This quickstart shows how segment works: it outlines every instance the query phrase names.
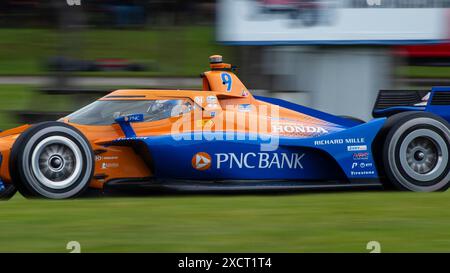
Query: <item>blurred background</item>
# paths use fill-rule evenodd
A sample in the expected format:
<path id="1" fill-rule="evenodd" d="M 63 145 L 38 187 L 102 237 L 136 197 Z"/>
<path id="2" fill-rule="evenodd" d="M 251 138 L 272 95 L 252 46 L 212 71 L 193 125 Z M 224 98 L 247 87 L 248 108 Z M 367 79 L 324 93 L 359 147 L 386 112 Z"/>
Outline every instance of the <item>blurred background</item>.
<path id="1" fill-rule="evenodd" d="M 249 89 L 260 95 L 278 97 L 340 115 L 349 115 L 369 120 L 378 89 L 426 89 L 434 85 L 450 85 L 450 44 L 447 44 L 449 23 L 447 11 L 450 1 L 338 0 L 133 0 L 1 0 L 0 5 L 0 129 L 6 129 L 24 123 L 56 119 L 68 113 L 114 89 L 123 88 L 201 88 L 201 82 L 198 75 L 208 69 L 208 55 L 221 54 L 225 60 L 239 66 L 238 74 Z"/>
<path id="2" fill-rule="evenodd" d="M 379 89 L 427 89 L 434 85 L 450 85 L 449 0 L 126 0 L 0 0 L 0 129 L 7 129 L 26 122 L 57 119 L 114 89 L 127 88 L 202 88 L 199 74 L 208 69 L 208 55 L 222 54 L 226 61 L 238 66 L 238 75 L 253 93 L 281 98 L 336 114 L 353 116 L 368 120 Z M 382 242 L 382 251 L 433 252 L 450 250 L 450 212 L 442 209 L 450 204 L 449 194 L 426 195 L 390 192 L 356 193 L 351 192 L 279 196 L 202 196 L 72 200 L 63 202 L 33 201 L 32 205 L 19 196 L 2 204 L 0 211 L 0 252 L 65 252 L 67 242 L 75 240 L 82 243 L 82 252 L 234 252 L 366 252 L 367 241 L 376 240 Z"/>

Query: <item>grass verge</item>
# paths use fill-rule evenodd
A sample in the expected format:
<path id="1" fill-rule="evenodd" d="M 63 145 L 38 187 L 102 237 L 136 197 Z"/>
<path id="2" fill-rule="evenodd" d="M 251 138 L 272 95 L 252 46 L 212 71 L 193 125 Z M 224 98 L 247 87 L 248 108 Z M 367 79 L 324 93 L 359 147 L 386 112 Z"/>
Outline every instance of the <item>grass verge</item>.
<path id="1" fill-rule="evenodd" d="M 80 241 L 83 252 L 367 252 L 366 243 L 373 240 L 381 242 L 382 252 L 437 252 L 450 250 L 450 213 L 446 208 L 450 203 L 450 192 L 429 194 L 372 192 L 354 192 L 350 193 L 322 193 L 287 195 L 245 196 L 176 196 L 137 198 L 117 198 L 85 199 L 65 201 L 26 200 L 19 196 L 10 201 L 0 203 L 0 252 L 66 252 L 65 247 L 68 241 Z"/>
<path id="2" fill-rule="evenodd" d="M 43 29 L 0 29 L 0 75 L 40 75 L 45 73 L 44 68 L 45 61 L 51 56 L 58 55 L 62 52 L 81 59 L 92 60 L 104 58 L 123 58 L 138 62 L 150 62 L 154 67 L 153 71 L 139 72 L 100 72 L 78 73 L 82 75 L 103 76 L 195 76 L 204 71 L 208 64 L 208 56 L 214 54 L 222 54 L 231 59 L 232 49 L 215 43 L 214 31 L 213 27 L 207 26 L 185 26 L 187 27 L 141 30 L 114 30 L 94 29 L 77 32 L 65 33 L 63 36 L 55 30 Z"/>

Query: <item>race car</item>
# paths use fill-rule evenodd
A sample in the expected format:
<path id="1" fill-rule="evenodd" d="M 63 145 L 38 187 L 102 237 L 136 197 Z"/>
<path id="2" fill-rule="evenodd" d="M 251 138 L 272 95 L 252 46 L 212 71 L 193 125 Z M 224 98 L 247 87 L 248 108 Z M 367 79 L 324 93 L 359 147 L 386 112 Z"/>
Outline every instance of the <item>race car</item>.
<path id="1" fill-rule="evenodd" d="M 368 122 L 332 115 L 280 99 L 252 95 L 236 75 L 232 66 L 223 62 L 220 55 L 210 56 L 210 70 L 201 74 L 203 85 L 202 90 L 117 90 L 59 120 L 17 127 L 0 133 L 1 166 L 0 171 L 2 199 L 10 198 L 18 190 L 23 196 L 56 199 L 74 198 L 91 192 L 164 191 L 186 192 L 243 191 L 360 188 L 372 187 L 423 192 L 442 191 L 450 186 L 449 152 L 450 142 L 450 87 L 435 87 L 428 91 L 380 91 L 373 111 L 374 119 Z"/>

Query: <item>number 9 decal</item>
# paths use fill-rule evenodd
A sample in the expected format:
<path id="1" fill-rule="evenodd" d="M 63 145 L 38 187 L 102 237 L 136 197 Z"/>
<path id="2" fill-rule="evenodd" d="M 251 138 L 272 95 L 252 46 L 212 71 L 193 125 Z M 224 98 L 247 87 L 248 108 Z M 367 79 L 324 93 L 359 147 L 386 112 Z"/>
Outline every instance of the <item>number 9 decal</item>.
<path id="1" fill-rule="evenodd" d="M 223 73 L 221 74 L 221 78 L 224 86 L 225 84 L 227 87 L 226 91 L 229 92 L 231 92 L 232 86 L 232 80 L 231 76 L 227 73 Z"/>

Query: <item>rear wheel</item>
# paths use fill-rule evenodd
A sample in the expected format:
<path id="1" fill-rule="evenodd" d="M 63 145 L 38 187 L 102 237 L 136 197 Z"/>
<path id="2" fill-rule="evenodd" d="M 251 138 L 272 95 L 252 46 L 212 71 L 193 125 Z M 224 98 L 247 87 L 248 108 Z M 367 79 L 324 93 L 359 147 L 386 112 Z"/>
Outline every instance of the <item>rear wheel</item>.
<path id="1" fill-rule="evenodd" d="M 0 187 L 0 201 L 3 201 L 8 200 L 14 196 L 17 191 L 16 187 L 14 185 L 10 184 L 5 184 L 1 186 Z"/>
<path id="2" fill-rule="evenodd" d="M 63 199 L 75 197 L 83 193 L 87 188 L 91 179 L 94 167 L 94 159 L 92 150 L 90 144 L 80 131 L 69 125 L 59 122 L 44 122 L 33 126 L 20 135 L 13 146 L 11 154 L 10 172 L 13 181 L 20 193 L 27 197 L 41 197 L 53 199 Z"/>
<path id="3" fill-rule="evenodd" d="M 448 123 L 441 118 L 429 113 L 404 113 L 391 117 L 396 121 L 388 130 L 384 143 L 382 159 L 385 173 L 390 183 L 397 189 L 424 192 L 439 191 L 446 190 L 450 185 L 450 159 L 449 155 L 450 143 L 450 131 Z"/>

